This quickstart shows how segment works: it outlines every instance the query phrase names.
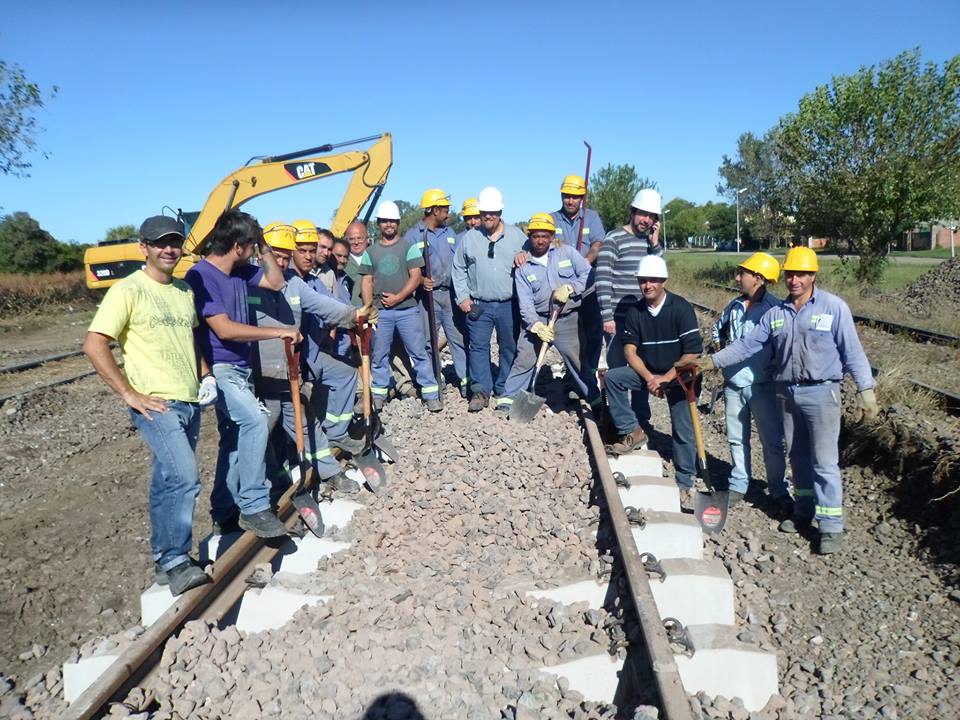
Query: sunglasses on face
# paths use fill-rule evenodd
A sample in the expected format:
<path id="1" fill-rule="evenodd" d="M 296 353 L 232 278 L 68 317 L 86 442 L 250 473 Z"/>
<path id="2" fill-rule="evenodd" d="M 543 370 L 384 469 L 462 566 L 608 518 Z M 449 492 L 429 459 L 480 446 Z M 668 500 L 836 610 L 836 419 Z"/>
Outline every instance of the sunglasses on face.
<path id="1" fill-rule="evenodd" d="M 152 248 L 163 249 L 167 247 L 182 248 L 184 241 L 182 238 L 174 237 L 162 238 L 156 240 L 145 242 L 145 244 Z"/>
<path id="2" fill-rule="evenodd" d="M 500 217 L 502 211 L 480 211 L 480 217 Z"/>

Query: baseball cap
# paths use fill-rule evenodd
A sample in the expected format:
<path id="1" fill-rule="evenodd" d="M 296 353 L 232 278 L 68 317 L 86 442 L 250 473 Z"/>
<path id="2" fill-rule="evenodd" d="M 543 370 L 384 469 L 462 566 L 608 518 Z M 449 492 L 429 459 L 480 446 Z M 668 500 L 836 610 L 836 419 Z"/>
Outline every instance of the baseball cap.
<path id="1" fill-rule="evenodd" d="M 140 227 L 139 234 L 141 239 L 145 242 L 150 242 L 155 241 L 167 235 L 177 235 L 181 238 L 185 238 L 183 223 L 172 217 L 160 215 L 147 218 Z"/>

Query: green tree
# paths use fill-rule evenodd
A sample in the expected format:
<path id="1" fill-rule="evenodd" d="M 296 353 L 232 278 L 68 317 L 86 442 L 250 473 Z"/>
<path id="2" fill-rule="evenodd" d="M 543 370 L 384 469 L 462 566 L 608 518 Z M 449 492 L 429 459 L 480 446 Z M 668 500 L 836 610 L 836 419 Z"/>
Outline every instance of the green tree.
<path id="1" fill-rule="evenodd" d="M 830 85 L 819 86 L 801 99 L 797 111 L 782 118 L 779 125 L 779 156 L 791 187 L 799 231 L 805 234 L 834 238 L 847 242 L 861 256 L 854 275 L 863 283 L 875 283 L 882 275 L 889 245 L 917 222 L 955 214 L 960 194 L 960 55 L 947 60 L 941 68 L 933 63 L 921 64 L 920 50 L 912 50 L 880 65 L 862 68 L 853 75 L 835 77 Z"/>
<path id="2" fill-rule="evenodd" d="M 13 273 L 35 273 L 48 271 L 57 267 L 60 245 L 49 232 L 43 231 L 38 222 L 25 212 L 15 212 L 3 218 L 0 224 L 0 272 Z"/>
<path id="3" fill-rule="evenodd" d="M 25 158 L 37 147 L 35 138 L 40 129 L 34 116 L 34 112 L 44 107 L 45 101 L 38 85 L 29 81 L 21 68 L 15 64 L 9 65 L 0 59 L 0 174 L 22 177 L 29 175 L 28 170 L 32 164 Z M 49 97 L 54 97 L 58 91 L 58 87 L 54 86 Z"/>
<path id="4" fill-rule="evenodd" d="M 751 236 L 768 246 L 779 246 L 790 228 L 787 185 L 777 151 L 778 129 L 773 129 L 762 138 L 758 138 L 748 131 L 738 138 L 736 160 L 725 155 L 718 171 L 722 179 L 716 190 L 735 204 L 738 190 L 744 190 L 739 196 L 741 215 L 742 236 L 744 227 Z"/>
<path id="5" fill-rule="evenodd" d="M 628 209 L 635 194 L 642 188 L 657 188 L 657 183 L 645 177 L 639 177 L 633 165 L 617 165 L 607 164 L 591 176 L 588 191 L 588 206 L 598 212 L 607 231 L 625 224 L 628 219 Z"/>
<path id="6" fill-rule="evenodd" d="M 112 227 L 107 230 L 102 242 L 104 244 L 117 241 L 131 239 L 137 239 L 139 236 L 139 231 L 137 227 L 131 224 L 125 224 Z"/>
<path id="7" fill-rule="evenodd" d="M 402 200 L 396 201 L 401 216 L 399 230 L 401 236 L 407 232 L 410 228 L 414 227 L 423 216 L 423 212 L 417 203 L 412 203 Z"/>
<path id="8" fill-rule="evenodd" d="M 664 210 L 670 212 L 665 214 L 663 222 L 666 227 L 666 239 L 672 245 L 683 247 L 687 245 L 688 238 L 707 234 L 708 230 L 706 224 L 707 218 L 703 208 L 683 198 L 675 198 L 665 205 Z"/>
<path id="9" fill-rule="evenodd" d="M 702 209 L 708 228 L 706 234 L 712 236 L 716 241 L 736 240 L 736 208 L 733 204 L 708 202 Z M 750 239 L 749 233 L 745 231 L 741 224 L 741 240 L 747 243 Z"/>

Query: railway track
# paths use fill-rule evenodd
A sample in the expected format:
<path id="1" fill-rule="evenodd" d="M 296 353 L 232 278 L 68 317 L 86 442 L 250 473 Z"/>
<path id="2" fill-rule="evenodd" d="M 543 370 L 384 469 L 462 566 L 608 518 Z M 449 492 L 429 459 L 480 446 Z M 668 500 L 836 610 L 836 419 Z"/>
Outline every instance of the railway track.
<path id="1" fill-rule="evenodd" d="M 960 415 L 960 395 L 915 379 L 908 379 L 912 386 L 935 397 L 945 412 L 954 415 Z M 884 329 L 897 328 L 897 332 L 902 332 L 909 335 L 911 330 L 941 338 L 938 340 L 927 339 L 928 342 L 937 342 L 941 344 L 947 344 L 960 343 L 960 338 L 912 328 L 896 324 L 855 315 L 855 320 L 865 324 L 872 324 Z M 687 298 L 691 305 L 703 312 L 717 317 L 721 311 L 711 306 Z M 732 288 L 715 283 L 706 283 L 707 285 L 737 293 L 736 288 Z M 883 370 L 879 368 L 872 367 L 875 376 Z M 920 336 L 910 335 L 914 337 Z"/>
<path id="2" fill-rule="evenodd" d="M 41 357 L 7 366 L 0 367 L 0 405 L 10 400 L 77 381 L 95 374 L 85 357 L 83 350 L 75 350 Z"/>
<path id="3" fill-rule="evenodd" d="M 723 672 L 703 669 L 726 651 L 750 654 L 751 648 L 730 639 L 713 624 L 698 630 L 690 610 L 691 566 L 710 568 L 703 581 L 729 585 L 730 597 L 715 606 L 730 607 L 730 632 L 734 632 L 732 584 L 719 560 L 703 560 L 703 538 L 692 516 L 680 513 L 675 481 L 651 470 L 629 470 L 630 462 L 647 462 L 643 467 L 662 467 L 659 456 L 648 452 L 634 458 L 607 459 L 597 425 L 585 403 L 579 408 L 585 451 L 593 469 L 594 497 L 600 498 L 601 518 L 597 544 L 612 540 L 615 558 L 610 586 L 600 595 L 616 593 L 619 605 L 634 609 L 640 642 L 632 635 L 626 663 L 618 676 L 618 702 L 624 702 L 624 693 L 650 698 L 653 690 L 661 717 L 667 720 L 690 720 L 694 717 L 688 696 L 702 690 L 711 695 L 739 695 L 735 686 L 728 693 L 717 689 L 716 680 Z M 72 703 L 63 717 L 69 720 L 83 720 L 108 714 L 112 703 L 122 702 L 133 688 L 149 688 L 158 676 L 158 664 L 166 642 L 192 620 L 221 624 L 240 600 L 246 587 L 245 580 L 255 566 L 268 562 L 277 550 L 247 533 L 211 566 L 212 584 L 185 593 L 94 682 Z M 776 659 L 763 658 L 763 672 L 742 670 L 730 674 L 756 682 L 754 676 L 764 676 L 759 693 L 764 698 L 776 692 Z M 281 499 L 279 515 L 291 530 L 298 519 L 287 494 Z M 699 536 L 697 549 L 668 550 L 684 543 L 678 538 Z M 715 612 L 710 598 L 698 593 L 694 605 L 705 604 Z M 679 599 L 671 596 L 671 582 L 683 584 Z M 664 493 L 671 512 L 662 510 Z M 764 704 L 753 697 L 753 710 Z M 702 686 L 704 676 L 714 685 Z M 641 508 L 625 508 L 626 501 Z M 711 650 L 698 656 L 699 649 Z M 615 465 L 625 472 L 614 472 Z M 648 502 L 643 497 L 660 499 Z"/>

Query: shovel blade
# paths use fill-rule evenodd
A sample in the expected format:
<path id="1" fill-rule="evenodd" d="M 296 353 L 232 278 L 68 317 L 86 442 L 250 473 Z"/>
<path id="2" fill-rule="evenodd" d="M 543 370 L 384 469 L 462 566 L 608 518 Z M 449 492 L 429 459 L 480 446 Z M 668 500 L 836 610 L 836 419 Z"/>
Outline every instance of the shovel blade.
<path id="1" fill-rule="evenodd" d="M 367 486 L 374 494 L 378 494 L 383 491 L 387 483 L 386 471 L 382 463 L 373 451 L 369 451 L 354 459 L 358 468 L 364 477 L 364 481 Z"/>
<path id="2" fill-rule="evenodd" d="M 324 523 L 317 503 L 309 492 L 303 491 L 292 496 L 291 500 L 301 519 L 309 530 L 317 537 L 323 537 L 325 530 Z"/>
<path id="3" fill-rule="evenodd" d="M 728 514 L 728 491 L 716 491 L 709 493 L 697 491 L 694 500 L 694 510 L 695 516 L 703 531 L 708 534 L 716 534 L 722 531 Z"/>
<path id="4" fill-rule="evenodd" d="M 382 435 L 374 439 L 373 443 L 375 448 L 379 451 L 384 458 L 393 463 L 397 463 L 399 459 L 399 453 L 395 447 L 389 439 Z"/>
<path id="5" fill-rule="evenodd" d="M 535 418 L 546 399 L 523 389 L 514 397 L 508 416 L 510 420 L 523 424 L 531 422 Z"/>

